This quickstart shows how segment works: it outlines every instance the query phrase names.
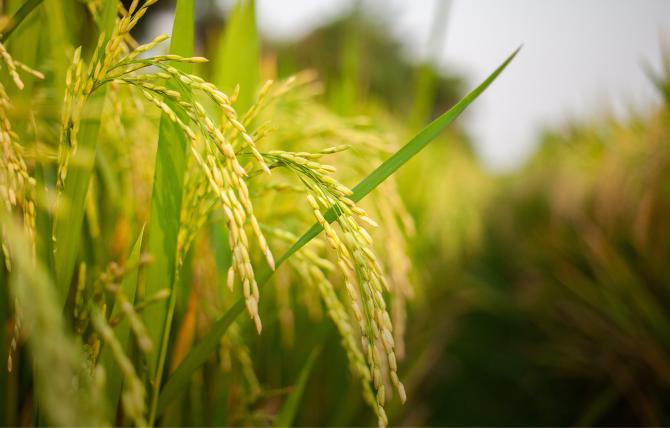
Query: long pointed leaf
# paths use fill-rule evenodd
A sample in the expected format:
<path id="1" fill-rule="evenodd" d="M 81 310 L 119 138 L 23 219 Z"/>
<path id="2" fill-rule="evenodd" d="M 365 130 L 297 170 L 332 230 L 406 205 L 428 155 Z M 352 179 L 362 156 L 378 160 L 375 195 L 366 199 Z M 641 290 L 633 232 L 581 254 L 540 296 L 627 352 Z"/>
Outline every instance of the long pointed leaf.
<path id="1" fill-rule="evenodd" d="M 213 82 L 225 92 L 230 92 L 238 83 L 240 87 L 240 92 L 236 105 L 243 112 L 251 106 L 259 80 L 260 70 L 260 42 L 255 21 L 255 5 L 253 0 L 238 0 L 236 5 L 229 18 L 219 41 L 213 78 Z"/>
<path id="2" fill-rule="evenodd" d="M 100 362 L 105 369 L 107 374 L 106 391 L 107 402 L 112 412 L 115 412 L 121 393 L 123 379 L 121 371 L 118 365 L 114 359 L 113 353 L 109 346 L 104 346 L 101 353 Z M 133 270 L 124 278 L 121 287 L 121 291 L 131 304 L 134 303 L 138 279 L 138 266 L 140 258 L 144 228 L 142 228 L 127 260 L 127 265 L 133 266 Z M 126 347 L 130 336 L 130 325 L 129 320 L 125 319 L 114 329 L 119 342 L 122 346 Z M 114 319 L 123 312 L 117 303 L 113 308 L 111 319 Z"/>
<path id="3" fill-rule="evenodd" d="M 353 190 L 352 200 L 358 201 L 363 198 L 410 159 L 424 148 L 432 141 L 468 107 L 502 72 L 519 52 L 519 47 L 485 80 L 450 109 L 432 122 L 411 140 L 357 185 Z M 223 317 L 215 322 L 207 333 L 185 358 L 166 383 L 161 393 L 158 406 L 159 414 L 164 411 L 168 404 L 182 392 L 194 372 L 206 361 L 208 357 L 217 347 L 221 338 L 235 319 L 244 310 L 244 302 L 239 299 L 226 313 Z M 277 267 L 321 232 L 323 228 L 317 223 L 298 239 L 276 262 Z M 259 277 L 259 284 L 265 284 L 273 274 L 269 270 Z M 335 211 L 329 210 L 325 217 L 330 223 L 336 219 Z"/>
<path id="4" fill-rule="evenodd" d="M 54 245 L 54 255 L 56 275 L 56 283 L 59 295 L 59 305 L 64 306 L 68 293 L 80 244 L 86 197 L 95 162 L 95 155 L 100 127 L 99 115 L 102 109 L 107 89 L 103 87 L 92 102 L 88 104 L 92 110 L 89 115 L 81 120 L 79 140 L 79 147 L 70 164 L 62 192 L 58 197 L 67 209 L 57 210 L 54 219 L 53 231 Z M 115 14 L 110 12 L 111 8 L 115 12 L 117 5 L 117 1 L 107 1 L 102 15 L 106 20 L 102 29 L 109 36 L 114 23 Z M 45 7 L 49 6 L 61 13 L 60 6 L 52 1 L 46 1 Z M 65 82 L 65 77 L 57 73 L 55 77 Z M 47 8 L 47 14 L 52 13 Z"/>
<path id="5" fill-rule="evenodd" d="M 33 10 L 42 3 L 43 0 L 27 0 L 21 7 L 12 17 L 7 25 L 2 29 L 2 33 L 0 35 L 0 41 L 6 41 L 16 29 Z"/>
<path id="6" fill-rule="evenodd" d="M 289 395 L 281 408 L 275 421 L 274 426 L 283 427 L 287 427 L 292 426 L 305 390 L 309 378 L 317 358 L 320 352 L 320 348 L 316 348 L 311 352 L 300 373 L 293 390 Z"/>
<path id="7" fill-rule="evenodd" d="M 148 336 L 155 345 L 154 351 L 148 356 L 149 375 L 152 390 L 149 423 L 153 424 L 163 368 L 165 361 L 172 317 L 177 293 L 175 293 L 177 245 L 186 160 L 187 140 L 182 131 L 163 114 L 160 122 L 159 137 L 155 167 L 147 250 L 153 256 L 153 262 L 145 271 L 145 296 L 149 296 L 165 288 L 170 288 L 171 292 L 168 301 L 155 303 L 143 310 L 143 318 Z M 193 55 L 194 37 L 194 0 L 179 0 L 177 3 L 170 50 L 172 54 L 188 57 Z M 174 64 L 186 72 L 190 71 L 191 64 Z M 188 119 L 182 115 L 181 119 L 187 123 Z M 180 90 L 175 84 L 171 89 Z"/>
<path id="8" fill-rule="evenodd" d="M 64 5 L 62 0 L 45 0 L 43 3 L 43 13 L 49 32 L 47 40 L 50 45 L 51 51 L 51 57 L 53 70 L 54 86 L 61 100 L 65 86 L 65 79 L 68 66 L 66 55 L 70 46 L 69 36 L 66 21 L 66 14 L 64 10 Z"/>

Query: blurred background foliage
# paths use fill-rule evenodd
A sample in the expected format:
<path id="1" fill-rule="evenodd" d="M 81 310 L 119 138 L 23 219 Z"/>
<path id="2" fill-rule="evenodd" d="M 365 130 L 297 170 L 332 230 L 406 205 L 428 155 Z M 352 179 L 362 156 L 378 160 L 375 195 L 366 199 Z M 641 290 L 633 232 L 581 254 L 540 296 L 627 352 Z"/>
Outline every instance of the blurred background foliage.
<path id="1" fill-rule="evenodd" d="M 416 293 L 410 304 L 406 336 L 406 355 L 400 367 L 409 400 L 402 408 L 395 403 L 388 409 L 392 425 L 670 425 L 670 114 L 667 105 L 622 123 L 612 118 L 586 118 L 540 135 L 540 149 L 524 167 L 503 177 L 484 171 L 471 150 L 467 134 L 456 125 L 398 174 L 398 187 L 415 220 L 416 232 L 410 244 Z M 316 70 L 325 89 L 321 101 L 343 116 L 369 115 L 377 128 L 391 132 L 402 142 L 415 133 L 427 120 L 451 106 L 464 92 L 464 77 L 408 60 L 383 25 L 356 11 L 291 44 L 261 41 L 261 78 L 283 77 L 306 68 Z M 238 415 L 223 415 L 221 403 L 239 401 L 240 369 L 225 375 L 208 365 L 195 377 L 180 405 L 168 410 L 165 424 L 265 424 L 264 414 L 276 412 L 287 391 L 265 387 L 293 384 L 315 344 L 323 346 L 299 407 L 296 425 L 358 425 L 375 423 L 346 370 L 347 359 L 330 319 L 316 318 L 301 306 L 295 306 L 294 322 L 301 337 L 290 345 L 282 343 L 277 310 L 266 298 L 263 335 L 257 337 L 246 323 L 238 333 L 244 335 L 258 380 L 264 387 L 255 400 L 244 405 L 248 412 Z M 218 62 L 219 35 L 226 27 L 226 12 L 212 1 L 197 2 L 197 50 Z M 137 30 L 137 38 L 145 40 L 153 17 L 175 7 L 166 0 L 154 7 Z M 18 396 L 0 397 L 0 403 L 26 398 L 25 386 L 16 385 Z M 73 7 L 83 18 L 73 32 L 87 32 L 86 14 Z M 2 375 L 0 391 L 16 378 Z M 669 93 L 665 77 L 659 77 L 659 89 Z M 21 416 L 4 414 L 4 421 L 22 421 Z"/>

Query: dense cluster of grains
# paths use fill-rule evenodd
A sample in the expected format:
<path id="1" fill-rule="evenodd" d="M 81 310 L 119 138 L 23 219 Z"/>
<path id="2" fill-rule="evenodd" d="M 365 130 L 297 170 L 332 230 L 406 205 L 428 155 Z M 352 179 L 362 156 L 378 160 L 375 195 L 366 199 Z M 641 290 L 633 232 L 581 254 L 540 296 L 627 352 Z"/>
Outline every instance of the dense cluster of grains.
<path id="1" fill-rule="evenodd" d="M 389 378 L 404 403 L 405 397 L 404 387 L 398 378 L 393 329 L 383 293 L 388 290 L 388 285 L 379 262 L 372 248 L 373 240 L 364 226 L 373 227 L 378 226 L 367 213 L 349 198 L 352 192 L 329 175 L 335 171 L 333 167 L 316 161 L 320 157 L 340 151 L 346 148 L 341 146 L 326 149 L 316 153 L 272 151 L 263 154 L 272 167 L 284 167 L 295 173 L 308 190 L 307 199 L 317 220 L 323 228 L 328 242 L 337 255 L 337 264 L 345 278 L 346 289 L 353 312 L 360 329 L 362 348 L 372 377 L 372 381 L 376 394 L 376 408 L 380 425 L 387 425 L 387 419 L 383 408 L 385 401 L 384 377 Z M 339 231 L 326 220 L 324 212 L 331 209 L 337 216 L 337 224 Z"/>
<path id="2" fill-rule="evenodd" d="M 384 245 L 380 246 L 380 256 L 383 257 L 384 265 L 388 270 L 388 282 L 390 293 L 391 317 L 394 328 L 394 337 L 396 345 L 396 354 L 399 359 L 405 358 L 405 339 L 406 311 L 407 301 L 414 297 L 414 289 L 410 279 L 412 262 L 408 254 L 408 239 L 414 235 L 415 231 L 413 221 L 400 198 L 393 178 L 380 185 L 380 192 L 372 197 L 371 205 L 381 223 L 380 228 L 380 233 L 383 237 Z"/>
<path id="3" fill-rule="evenodd" d="M 151 5 L 155 4 L 158 0 L 147 0 L 139 7 L 139 1 L 135 0 L 128 9 L 117 22 L 112 33 L 108 38 L 103 32 L 99 38 L 91 61 L 84 74 L 84 65 L 81 56 L 81 47 L 75 49 L 72 62 L 67 72 L 66 79 L 66 89 L 63 104 L 61 121 L 62 125 L 59 149 L 59 160 L 58 187 L 62 190 L 71 158 L 77 155 L 78 137 L 84 108 L 94 91 L 109 80 L 118 64 L 114 64 L 120 56 L 128 53 L 129 48 L 127 42 L 130 32 Z"/>
<path id="4" fill-rule="evenodd" d="M 30 175 L 25 161 L 21 151 L 22 147 L 17 143 L 18 135 L 12 131 L 9 113 L 11 106 L 10 99 L 4 86 L 0 82 L 0 203 L 9 214 L 17 210 L 22 217 L 24 232 L 30 244 L 32 256 L 35 257 L 35 233 L 36 211 L 34 199 L 35 180 Z M 3 44 L 0 42 L 0 57 L 7 69 L 15 85 L 19 90 L 23 89 L 24 85 L 17 71 L 19 69 L 39 79 L 43 79 L 44 75 L 13 59 Z M 12 372 L 13 364 L 13 359 L 17 349 L 22 324 L 20 310 L 16 309 L 11 341 L 7 358 L 7 369 Z M 12 257 L 4 224 L 0 228 L 0 244 L 4 258 L 4 264 L 8 271 L 12 271 Z"/>
<path id="5" fill-rule="evenodd" d="M 387 384 L 394 386 L 401 400 L 405 399 L 404 388 L 397 375 L 396 340 L 403 352 L 403 325 L 395 332 L 390 319 L 404 323 L 405 300 L 412 295 L 405 238 L 413 229 L 413 224 L 397 194 L 394 183 L 388 183 L 385 193 L 371 205 L 393 230 L 382 251 L 384 264 L 375 254 L 373 240 L 367 228 L 375 228 L 376 224 L 364 210 L 349 199 L 351 191 L 334 178 L 335 168 L 320 159 L 329 155 L 341 156 L 356 165 L 357 154 L 349 153 L 349 146 L 340 142 L 354 143 L 358 149 L 379 158 L 388 153 L 388 142 L 365 128 L 364 121 L 357 118 L 350 122 L 339 119 L 315 104 L 313 95 L 319 92 L 312 73 L 302 73 L 291 78 L 276 82 L 268 82 L 260 88 L 257 100 L 242 118 L 243 126 L 253 129 L 252 138 L 267 145 L 287 149 L 261 151 L 263 158 L 269 169 L 288 172 L 289 181 L 260 180 L 264 168 L 252 169 L 247 179 L 254 179 L 252 196 L 270 217 L 278 214 L 277 205 L 263 207 L 263 196 L 273 193 L 294 199 L 305 194 L 312 213 L 325 229 L 326 240 L 313 240 L 309 249 L 303 249 L 287 260 L 293 269 L 278 273 L 275 293 L 283 343 L 289 346 L 293 341 L 292 331 L 294 322 L 291 294 L 300 294 L 311 317 L 319 317 L 321 304 L 313 300 L 315 290 L 326 306 L 327 313 L 336 325 L 353 372 L 361 382 L 363 395 L 377 415 L 380 425 L 388 423 L 384 408 Z M 263 225 L 263 230 L 272 237 L 285 242 L 295 242 L 296 236 L 282 228 Z M 345 280 L 345 305 L 331 279 L 336 275 L 336 265 Z M 314 247 L 324 241 L 335 249 L 336 263 L 329 261 L 322 248 Z M 339 215 L 334 225 L 327 223 L 325 213 L 331 209 Z M 390 315 L 384 296 L 389 290 L 393 311 Z M 388 280 L 384 275 L 382 265 L 393 263 Z M 309 152 L 304 150 L 316 143 L 322 147 Z M 191 221 L 201 216 L 191 213 Z M 323 148 L 329 142 L 340 144 Z M 211 207 L 211 203 L 202 203 L 205 209 Z M 193 187 L 192 194 L 200 194 Z"/>
<path id="6" fill-rule="evenodd" d="M 336 270 L 336 266 L 329 260 L 320 256 L 314 249 L 308 247 L 300 250 L 288 262 L 293 266 L 296 273 L 306 286 L 317 289 L 327 309 L 328 315 L 334 323 L 341 338 L 341 343 L 346 353 L 351 370 L 361 383 L 363 397 L 376 413 L 380 422 L 386 421 L 385 411 L 378 404 L 371 385 L 372 377 L 369 367 L 359 345 L 357 333 L 351 323 L 349 314 L 339 297 L 333 284 L 328 278 Z M 279 229 L 272 229 L 271 234 L 289 243 L 295 242 L 298 237 L 290 232 Z M 309 247 L 313 247 L 322 241 L 315 241 Z"/>
<path id="7" fill-rule="evenodd" d="M 34 249 L 35 227 L 35 206 L 32 195 L 35 181 L 29 174 L 25 161 L 21 153 L 21 147 L 17 142 L 18 136 L 12 131 L 9 113 L 11 106 L 9 97 L 4 86 L 0 82 L 0 203 L 3 203 L 9 213 L 14 209 L 19 209 L 23 216 L 23 222 L 26 233 Z M 13 59 L 1 42 L 0 44 L 0 58 L 6 67 L 14 83 L 18 89 L 23 89 L 24 85 L 18 73 L 19 69 L 41 80 L 44 76 L 40 73 Z M 11 271 L 11 259 L 8 246 L 3 238 L 2 245 L 6 267 Z"/>
<path id="8" fill-rule="evenodd" d="M 229 240 L 234 262 L 229 275 L 229 283 L 232 287 L 236 275 L 240 279 L 247 304 L 247 309 L 259 332 L 262 326 L 258 311 L 260 295 L 249 253 L 249 240 L 245 226 L 250 224 L 269 265 L 274 269 L 274 259 L 254 214 L 245 178 L 247 174 L 236 154 L 243 149 L 250 152 L 264 171 L 270 173 L 253 139 L 239 120 L 230 97 L 217 89 L 214 85 L 195 75 L 183 72 L 169 64 L 176 62 L 197 63 L 207 61 L 200 57 L 185 58 L 175 55 L 159 55 L 142 59 L 139 55 L 150 50 L 168 38 L 163 35 L 130 51 L 124 41 L 129 32 L 154 1 L 144 2 L 140 7 L 136 0 L 118 23 L 112 36 L 104 46 L 104 34 L 100 39 L 86 76 L 82 76 L 80 49 L 76 50 L 67 77 L 67 89 L 64 101 L 59 168 L 59 189 L 63 185 L 70 160 L 77 152 L 77 138 L 84 106 L 94 90 L 108 83 L 129 85 L 139 90 L 148 102 L 158 108 L 185 133 L 190 143 L 190 151 L 204 178 L 222 205 L 230 232 Z M 180 232 L 179 247 L 181 256 L 187 251 L 193 236 L 206 217 L 208 211 L 201 211 L 200 222 L 184 222 L 194 228 Z M 221 111 L 222 124 L 217 126 L 194 93 L 202 93 Z M 197 191 L 190 202 L 197 203 L 208 191 L 201 181 L 194 180 Z M 156 68 L 157 72 L 139 73 L 150 67 Z"/>

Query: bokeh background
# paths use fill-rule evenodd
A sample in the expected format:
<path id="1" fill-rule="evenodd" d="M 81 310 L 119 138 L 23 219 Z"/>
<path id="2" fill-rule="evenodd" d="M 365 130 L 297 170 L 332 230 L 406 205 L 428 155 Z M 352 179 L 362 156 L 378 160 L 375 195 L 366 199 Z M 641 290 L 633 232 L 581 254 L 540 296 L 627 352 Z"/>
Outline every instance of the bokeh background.
<path id="1" fill-rule="evenodd" d="M 406 335 L 407 353 L 400 367 L 409 398 L 407 405 L 388 408 L 393 425 L 664 425 L 670 422 L 670 174 L 668 57 L 664 48 L 670 40 L 670 3 L 662 0 L 573 1 L 491 0 L 446 1 L 258 0 L 255 19 L 262 35 L 263 78 L 282 77 L 306 68 L 316 70 L 325 87 L 321 100 L 343 116 L 370 115 L 403 142 L 462 96 L 519 45 L 525 45 L 517 59 L 457 124 L 400 172 L 399 186 L 417 225 L 410 247 L 416 293 L 410 304 Z M 261 384 L 297 374 L 314 340 L 331 331 L 300 407 L 298 425 L 358 425 L 374 421 L 346 374 L 346 358 L 333 331 L 323 329 L 323 321 L 305 329 L 290 351 L 277 344 L 271 323 L 250 345 Z M 224 28 L 233 1 L 198 0 L 198 51 L 215 58 L 217 37 Z M 140 28 L 140 41 L 169 30 L 174 4 L 162 0 Z M 192 397 L 193 414 L 216 404 Z M 309 316 L 296 312 L 296 322 L 308 327 Z M 212 423 L 205 413 L 189 421 Z"/>

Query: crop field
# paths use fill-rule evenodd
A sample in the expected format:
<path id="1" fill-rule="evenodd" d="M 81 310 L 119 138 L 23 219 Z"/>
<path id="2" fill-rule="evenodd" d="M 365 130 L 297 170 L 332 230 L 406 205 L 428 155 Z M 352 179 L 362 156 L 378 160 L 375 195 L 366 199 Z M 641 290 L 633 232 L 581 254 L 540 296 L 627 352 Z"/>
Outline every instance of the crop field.
<path id="1" fill-rule="evenodd" d="M 5 365 L 0 376 L 0 426 L 226 426 L 661 425 L 670 424 L 670 120 L 668 71 L 648 71 L 667 103 L 628 119 L 588 118 L 540 135 L 539 151 L 521 168 L 503 176 L 487 172 L 477 161 L 458 118 L 512 68 L 525 50 L 514 45 L 497 56 L 505 59 L 475 86 L 429 67 L 406 63 L 393 44 L 352 14 L 296 44 L 269 44 L 259 34 L 254 0 L 232 1 L 223 24 L 203 24 L 204 0 L 6 0 L 0 2 L 0 357 Z M 169 9 L 170 33 L 154 33 L 150 18 Z"/>

